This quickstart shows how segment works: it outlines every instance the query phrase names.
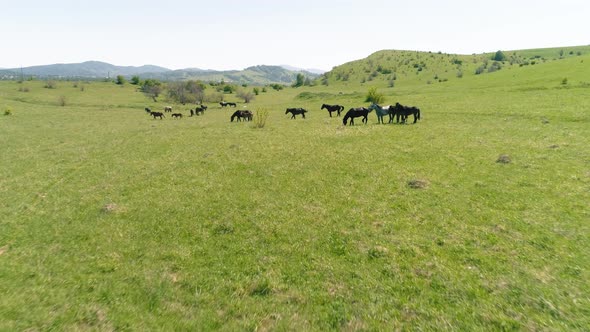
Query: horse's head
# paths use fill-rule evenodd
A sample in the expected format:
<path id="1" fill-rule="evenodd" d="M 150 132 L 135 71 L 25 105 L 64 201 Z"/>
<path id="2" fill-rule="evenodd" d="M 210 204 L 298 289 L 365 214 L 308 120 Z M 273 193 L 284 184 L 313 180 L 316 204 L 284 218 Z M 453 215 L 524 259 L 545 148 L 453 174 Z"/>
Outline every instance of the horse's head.
<path id="1" fill-rule="evenodd" d="M 287 108 L 285 114 L 288 114 L 290 110 L 291 109 Z"/>
<path id="2" fill-rule="evenodd" d="M 322 104 L 321 109 L 322 110 L 325 108 L 327 108 L 327 105 L 326 104 Z"/>

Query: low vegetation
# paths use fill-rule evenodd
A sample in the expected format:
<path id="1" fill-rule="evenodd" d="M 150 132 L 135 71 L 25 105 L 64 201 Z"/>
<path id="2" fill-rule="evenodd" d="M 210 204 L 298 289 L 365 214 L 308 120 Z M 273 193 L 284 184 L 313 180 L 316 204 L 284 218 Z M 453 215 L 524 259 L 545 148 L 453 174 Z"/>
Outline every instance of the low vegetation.
<path id="1" fill-rule="evenodd" d="M 588 47 L 540 50 L 506 51 L 501 71 L 474 73 L 487 59 L 490 68 L 493 54 L 467 56 L 405 51 L 380 51 L 363 60 L 339 66 L 309 87 L 269 86 L 246 106 L 255 113 L 252 122 L 229 122 L 233 111 L 246 109 L 237 94 L 224 94 L 209 84 L 204 96 L 237 103 L 235 109 L 210 102 L 202 115 L 189 117 L 196 104 L 183 105 L 167 92 L 170 86 L 155 80 L 119 86 L 109 82 L 87 82 L 85 91 L 60 82 L 54 89 L 44 89 L 45 81 L 27 81 L 28 93 L 19 92 L 17 82 L 0 82 L 0 109 L 14 111 L 0 120 L 0 330 L 484 330 L 585 331 L 590 324 L 590 285 L 589 204 L 590 71 Z M 330 118 L 322 103 L 353 107 L 368 106 L 367 91 L 377 91 L 385 104 L 415 105 L 422 111 L 418 124 L 378 124 L 373 111 L 367 125 L 342 126 L 342 116 Z M 144 108 L 163 113 L 166 105 L 184 117 L 155 119 Z M 306 119 L 292 120 L 284 113 L 287 106 L 307 109 Z M 67 108 L 55 104 L 60 95 L 67 99 Z"/>

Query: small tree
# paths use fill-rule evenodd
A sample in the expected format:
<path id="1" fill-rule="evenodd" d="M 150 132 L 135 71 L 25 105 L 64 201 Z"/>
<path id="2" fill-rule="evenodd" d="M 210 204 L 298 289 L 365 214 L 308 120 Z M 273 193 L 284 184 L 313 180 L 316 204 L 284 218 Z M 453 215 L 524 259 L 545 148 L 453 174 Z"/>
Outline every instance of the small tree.
<path id="1" fill-rule="evenodd" d="M 148 98 L 152 98 L 154 102 L 157 102 L 157 98 L 160 94 L 162 91 L 162 83 L 154 79 L 148 79 L 144 81 L 143 81 L 141 86 L 141 90 Z"/>
<path id="2" fill-rule="evenodd" d="M 134 85 L 139 85 L 140 83 L 140 77 L 136 75 L 134 75 L 131 79 L 130 83 Z"/>
<path id="3" fill-rule="evenodd" d="M 296 82 L 291 86 L 294 87 L 299 87 L 303 86 L 305 78 L 305 77 L 302 73 L 298 73 L 296 77 Z"/>
<path id="4" fill-rule="evenodd" d="M 385 98 L 383 94 L 378 92 L 376 87 L 370 87 L 366 96 L 366 102 L 369 102 L 378 104 L 383 103 L 383 102 Z"/>
<path id="5" fill-rule="evenodd" d="M 260 92 L 259 88 L 255 87 L 253 89 L 253 93 L 257 96 L 258 96 Z"/>
<path id="6" fill-rule="evenodd" d="M 498 50 L 492 58 L 492 60 L 499 61 L 504 61 L 506 58 L 503 52 L 499 50 Z"/>
<path id="7" fill-rule="evenodd" d="M 225 93 L 229 93 L 229 94 L 233 93 L 235 89 L 232 85 L 226 84 L 223 88 L 223 92 Z"/>

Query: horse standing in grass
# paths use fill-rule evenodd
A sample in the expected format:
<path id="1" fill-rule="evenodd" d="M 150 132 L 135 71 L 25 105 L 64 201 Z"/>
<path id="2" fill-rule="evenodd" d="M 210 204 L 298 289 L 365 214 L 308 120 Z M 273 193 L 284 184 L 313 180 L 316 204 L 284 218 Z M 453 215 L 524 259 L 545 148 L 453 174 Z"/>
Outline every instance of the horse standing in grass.
<path id="1" fill-rule="evenodd" d="M 397 104 L 393 107 L 393 111 L 398 117 L 401 115 L 402 119 L 402 123 L 406 123 L 407 118 L 410 114 L 414 116 L 414 125 L 420 118 L 420 109 L 416 107 L 410 106 L 405 106 L 398 103 L 395 103 Z"/>
<path id="2" fill-rule="evenodd" d="M 199 106 L 195 108 L 195 115 L 197 115 L 197 116 L 201 114 L 204 115 L 204 111 L 205 111 L 207 107 L 205 106 Z"/>
<path id="3" fill-rule="evenodd" d="M 163 113 L 161 112 L 151 112 L 150 114 L 154 119 L 158 118 L 163 119 L 163 117 L 165 117 Z"/>
<path id="4" fill-rule="evenodd" d="M 378 119 L 378 123 L 384 124 L 383 119 L 384 116 L 387 115 L 389 116 L 389 123 L 393 122 L 393 115 L 391 111 L 390 110 L 391 106 L 390 105 L 384 106 L 383 107 L 375 103 L 372 103 L 368 108 L 371 110 L 375 110 Z"/>
<path id="5" fill-rule="evenodd" d="M 164 112 L 172 112 L 172 107 L 170 106 L 165 106 L 164 108 Z"/>
<path id="6" fill-rule="evenodd" d="M 332 117 L 332 112 L 337 112 L 337 116 L 340 116 L 340 113 L 344 110 L 344 106 L 340 105 L 333 105 L 323 104 L 321 108 L 321 110 L 326 109 L 329 113 L 330 117 Z"/>
<path id="7" fill-rule="evenodd" d="M 244 121 L 251 121 L 253 117 L 253 113 L 251 111 L 247 110 L 236 110 L 232 115 L 230 119 L 232 123 L 236 117 L 238 122 L 242 120 L 243 117 Z"/>
<path id="8" fill-rule="evenodd" d="M 346 125 L 349 118 L 350 120 L 350 125 L 354 125 L 354 118 L 357 117 L 363 117 L 362 122 L 366 124 L 368 120 L 368 113 L 372 111 L 371 110 L 367 108 L 363 107 L 358 107 L 360 108 L 351 108 L 345 115 L 343 119 L 343 124 Z"/>
<path id="9" fill-rule="evenodd" d="M 232 107 L 236 107 L 237 105 L 236 103 L 232 102 L 223 102 L 223 101 L 219 103 L 222 106 L 220 107 L 225 107 L 227 106 Z"/>
<path id="10" fill-rule="evenodd" d="M 172 118 L 181 118 L 183 117 L 182 113 L 173 113 L 172 116 Z"/>
<path id="11" fill-rule="evenodd" d="M 305 113 L 308 111 L 302 108 L 287 108 L 285 114 L 291 113 L 292 114 L 291 119 L 295 119 L 295 116 L 299 114 L 301 114 L 304 119 L 305 117 Z"/>

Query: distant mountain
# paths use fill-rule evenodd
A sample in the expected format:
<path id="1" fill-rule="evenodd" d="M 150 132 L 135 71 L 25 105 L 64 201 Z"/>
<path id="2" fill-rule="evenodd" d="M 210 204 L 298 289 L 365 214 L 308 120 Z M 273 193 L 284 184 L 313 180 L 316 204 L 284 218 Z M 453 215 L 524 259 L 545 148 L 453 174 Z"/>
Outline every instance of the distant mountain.
<path id="1" fill-rule="evenodd" d="M 288 65 L 280 65 L 280 67 L 284 68 L 291 71 L 298 71 L 309 72 L 315 74 L 320 75 L 326 72 L 327 72 L 327 70 L 317 69 L 310 68 L 306 69 L 296 67 Z"/>
<path id="2" fill-rule="evenodd" d="M 22 73 L 26 76 L 49 77 L 63 78 L 70 77 L 102 78 L 109 77 L 114 77 L 118 75 L 130 76 L 148 72 L 162 72 L 169 71 L 169 69 L 151 65 L 147 65 L 138 67 L 128 66 L 117 66 L 107 63 L 96 61 L 88 61 L 82 63 L 56 64 L 26 67 L 22 68 Z M 7 71 L 15 72 L 20 74 L 21 68 L 14 68 Z"/>
<path id="3" fill-rule="evenodd" d="M 205 70 L 197 68 L 191 68 L 176 70 L 171 70 L 163 67 L 148 65 L 138 67 L 128 66 L 119 66 L 97 61 L 88 61 L 83 63 L 57 64 L 0 70 L 0 79 L 12 79 L 20 77 L 22 72 L 23 77 L 54 78 L 80 78 L 99 79 L 121 75 L 129 78 L 135 75 L 139 76 L 143 79 L 150 78 L 162 80 L 182 80 L 223 81 L 241 84 L 262 85 L 277 83 L 282 84 L 290 84 L 295 81 L 297 74 L 302 73 L 311 79 L 318 78 L 318 74 L 313 72 L 297 70 L 289 70 L 279 66 L 268 66 L 262 65 L 249 67 L 243 70 L 231 70 L 227 71 Z"/>

